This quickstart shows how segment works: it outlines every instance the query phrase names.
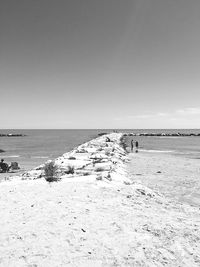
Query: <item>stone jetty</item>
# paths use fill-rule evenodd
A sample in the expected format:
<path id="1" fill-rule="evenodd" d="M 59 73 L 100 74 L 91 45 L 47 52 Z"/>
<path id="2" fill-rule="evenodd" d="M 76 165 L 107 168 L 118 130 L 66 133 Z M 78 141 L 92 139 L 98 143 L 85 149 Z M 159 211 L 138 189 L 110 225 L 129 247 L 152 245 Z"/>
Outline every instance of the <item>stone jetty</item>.
<path id="1" fill-rule="evenodd" d="M 8 134 L 0 134 L 0 137 L 23 137 L 27 135 L 22 134 L 18 134 L 10 133 Z"/>
<path id="2" fill-rule="evenodd" d="M 181 133 L 177 132 L 179 133 L 130 133 L 125 135 L 132 136 L 160 136 L 175 137 L 183 137 L 196 136 L 200 136 L 200 133 Z"/>
<path id="3" fill-rule="evenodd" d="M 123 147 L 123 133 L 111 133 L 99 137 L 83 144 L 75 148 L 71 151 L 66 153 L 54 160 L 54 164 L 56 165 L 57 169 L 57 176 L 61 179 L 82 177 L 83 178 L 90 177 L 91 179 L 113 181 L 120 182 L 129 183 L 126 173 L 124 164 L 128 159 L 127 155 Z M 22 174 L 22 180 L 30 179 L 31 180 L 43 178 L 46 176 L 44 171 L 45 165 L 50 161 Z"/>

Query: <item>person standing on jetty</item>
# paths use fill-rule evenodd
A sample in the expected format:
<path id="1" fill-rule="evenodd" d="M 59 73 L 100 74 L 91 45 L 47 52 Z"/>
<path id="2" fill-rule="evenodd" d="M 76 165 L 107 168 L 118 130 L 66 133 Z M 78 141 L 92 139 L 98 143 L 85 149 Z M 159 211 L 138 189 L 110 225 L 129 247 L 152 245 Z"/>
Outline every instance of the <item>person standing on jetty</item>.
<path id="1" fill-rule="evenodd" d="M 131 140 L 131 152 L 133 152 L 134 142 L 135 141 Z"/>
<path id="2" fill-rule="evenodd" d="M 138 149 L 139 145 L 138 141 L 135 142 L 136 151 L 134 152 L 138 153 Z"/>

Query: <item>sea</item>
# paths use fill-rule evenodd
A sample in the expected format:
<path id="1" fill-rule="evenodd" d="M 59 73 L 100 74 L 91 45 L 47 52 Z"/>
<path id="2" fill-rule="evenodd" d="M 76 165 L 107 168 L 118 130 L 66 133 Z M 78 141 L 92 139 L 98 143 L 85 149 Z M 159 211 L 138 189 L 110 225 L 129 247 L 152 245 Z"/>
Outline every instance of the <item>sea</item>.
<path id="1" fill-rule="evenodd" d="M 94 138 L 98 137 L 98 134 L 103 133 L 109 133 L 114 131 L 126 133 L 200 133 L 200 129 L 147 129 L 91 129 L 78 129 L 80 130 L 68 129 L 47 129 L 49 130 L 37 129 L 32 130 L 30 129 L 6 129 L 0 130 L 0 134 L 21 134 L 26 136 L 18 137 L 0 137 L 0 148 L 6 152 L 1 153 L 0 157 L 4 159 L 9 164 L 12 162 L 17 162 L 22 170 L 29 170 L 40 165 L 48 160 L 54 159 L 71 150 L 75 147 Z M 139 150 L 151 153 L 171 153 L 182 157 L 186 157 L 200 159 L 200 136 L 179 137 L 173 137 L 163 136 L 157 137 L 131 136 L 129 140 L 139 141 Z"/>

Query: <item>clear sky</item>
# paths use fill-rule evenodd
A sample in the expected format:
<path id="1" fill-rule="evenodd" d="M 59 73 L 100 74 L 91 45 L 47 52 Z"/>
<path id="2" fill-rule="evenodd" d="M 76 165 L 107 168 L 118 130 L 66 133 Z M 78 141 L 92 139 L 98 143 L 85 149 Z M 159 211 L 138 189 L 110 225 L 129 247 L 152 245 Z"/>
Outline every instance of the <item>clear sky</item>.
<path id="1" fill-rule="evenodd" d="M 200 0 L 16 0 L 0 0 L 0 109 L 1 113 L 0 128 L 200 128 Z"/>

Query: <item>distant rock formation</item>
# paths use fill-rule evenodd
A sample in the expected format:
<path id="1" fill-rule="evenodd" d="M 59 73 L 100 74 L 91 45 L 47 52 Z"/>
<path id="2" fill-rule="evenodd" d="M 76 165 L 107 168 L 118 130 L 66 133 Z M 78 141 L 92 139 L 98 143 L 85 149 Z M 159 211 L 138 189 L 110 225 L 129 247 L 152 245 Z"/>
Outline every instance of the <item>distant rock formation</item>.
<path id="1" fill-rule="evenodd" d="M 9 133 L 11 134 L 0 134 L 0 137 L 23 137 L 27 135 L 22 134 L 15 134 Z"/>
<path id="2" fill-rule="evenodd" d="M 200 136 L 200 133 L 130 133 L 126 135 L 131 136 L 164 136 L 175 137 L 179 136 L 180 137 L 195 136 Z"/>

